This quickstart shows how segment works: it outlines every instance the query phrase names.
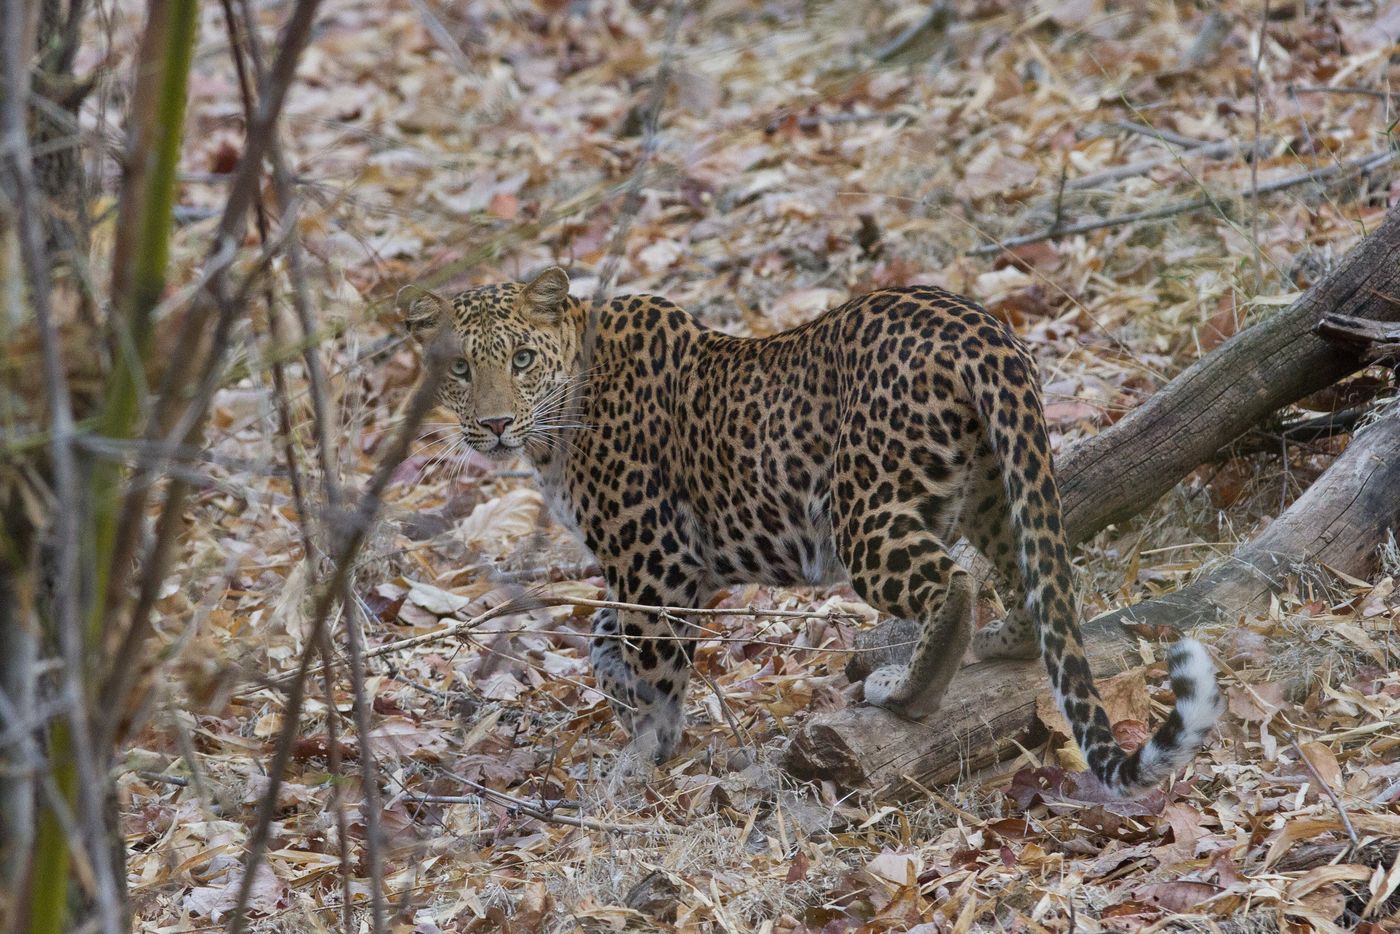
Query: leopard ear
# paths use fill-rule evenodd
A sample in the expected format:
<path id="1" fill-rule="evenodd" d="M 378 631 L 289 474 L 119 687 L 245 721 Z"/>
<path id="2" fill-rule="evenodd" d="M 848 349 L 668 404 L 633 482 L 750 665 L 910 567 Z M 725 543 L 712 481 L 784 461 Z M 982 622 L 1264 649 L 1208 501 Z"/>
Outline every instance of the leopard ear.
<path id="1" fill-rule="evenodd" d="M 399 290 L 396 297 L 396 305 L 408 334 L 421 343 L 425 343 L 449 308 L 449 303 L 436 293 L 415 285 L 406 285 Z"/>
<path id="2" fill-rule="evenodd" d="M 543 271 L 527 284 L 522 293 L 525 305 L 535 317 L 547 323 L 557 323 L 563 315 L 567 302 L 569 290 L 569 280 L 563 269 L 557 266 L 551 266 Z"/>

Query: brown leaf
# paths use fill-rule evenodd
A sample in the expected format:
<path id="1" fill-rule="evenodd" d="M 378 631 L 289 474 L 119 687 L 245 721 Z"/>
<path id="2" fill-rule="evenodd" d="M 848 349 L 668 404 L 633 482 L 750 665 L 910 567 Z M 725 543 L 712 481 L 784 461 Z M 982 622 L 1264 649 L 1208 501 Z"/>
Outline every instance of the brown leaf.
<path id="1" fill-rule="evenodd" d="M 229 139 L 223 138 L 208 156 L 208 171 L 217 174 L 227 174 L 233 172 L 239 161 L 242 152 L 236 144 Z"/>
<path id="2" fill-rule="evenodd" d="M 1219 298 L 1216 309 L 1199 331 L 1198 340 L 1202 352 L 1208 352 L 1238 333 L 1240 320 L 1243 316 L 1243 311 L 1237 307 L 1232 293 Z"/>
<path id="3" fill-rule="evenodd" d="M 1300 744 L 1300 748 L 1304 757 L 1324 782 L 1334 791 L 1339 789 L 1344 785 L 1340 766 L 1335 756 L 1327 746 L 1319 742 L 1308 742 Z"/>
<path id="4" fill-rule="evenodd" d="M 1047 240 L 1034 243 L 1026 244 L 1005 250 L 998 255 L 992 266 L 997 269 L 1013 266 L 1027 272 L 1034 269 L 1051 267 L 1058 259 L 1058 254 L 1053 244 Z"/>
<path id="5" fill-rule="evenodd" d="M 1044 410 L 1046 420 L 1049 424 L 1062 427 L 1075 424 L 1082 421 L 1089 422 L 1096 422 L 1100 413 L 1098 408 L 1083 402 L 1071 401 L 1059 401 L 1046 404 Z"/>
<path id="6" fill-rule="evenodd" d="M 1113 723 L 1112 728 L 1114 738 L 1119 745 L 1129 752 L 1137 750 L 1151 738 L 1151 732 L 1147 723 L 1137 719 L 1125 719 Z"/>
<path id="7" fill-rule="evenodd" d="M 1136 889 L 1133 894 L 1134 899 L 1174 913 L 1198 913 L 1203 903 L 1216 896 L 1223 890 L 1218 886 L 1201 882 L 1179 880 L 1142 886 Z"/>
<path id="8" fill-rule="evenodd" d="M 236 906 L 242 879 L 240 867 L 219 883 L 192 889 L 182 900 L 183 910 L 216 923 L 227 918 Z M 279 908 L 285 907 L 289 893 L 287 887 L 276 876 L 267 864 L 260 864 L 256 869 L 247 910 L 254 917 L 273 915 Z"/>
<path id="9" fill-rule="evenodd" d="M 530 934 L 543 930 L 553 907 L 553 900 L 547 889 L 544 879 L 536 879 L 527 885 L 524 892 L 515 906 L 506 929 L 509 934 Z"/>
<path id="10" fill-rule="evenodd" d="M 488 208 L 488 214 L 503 220 L 513 220 L 519 212 L 519 200 L 515 194 L 504 192 L 497 192 L 491 196 Z"/>
<path id="11" fill-rule="evenodd" d="M 1275 682 L 1267 682 L 1247 687 L 1232 685 L 1226 689 L 1229 711 L 1234 717 L 1251 722 L 1267 722 L 1284 704 L 1283 685 Z"/>

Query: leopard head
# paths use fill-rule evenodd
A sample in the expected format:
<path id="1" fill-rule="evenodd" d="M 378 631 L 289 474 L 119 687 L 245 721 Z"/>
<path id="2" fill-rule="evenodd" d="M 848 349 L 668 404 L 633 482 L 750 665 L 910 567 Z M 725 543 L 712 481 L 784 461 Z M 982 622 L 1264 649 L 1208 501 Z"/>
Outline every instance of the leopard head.
<path id="1" fill-rule="evenodd" d="M 399 307 L 408 332 L 425 348 L 446 328 L 457 353 L 439 383 L 439 403 L 454 411 L 466 441 L 480 453 L 500 460 L 522 452 L 535 460 L 559 445 L 559 434 L 576 425 L 579 372 L 581 305 L 568 295 L 569 282 L 564 270 L 551 266 L 528 283 L 491 284 L 464 292 L 449 301 L 418 287 L 405 287 L 400 294 Z"/>

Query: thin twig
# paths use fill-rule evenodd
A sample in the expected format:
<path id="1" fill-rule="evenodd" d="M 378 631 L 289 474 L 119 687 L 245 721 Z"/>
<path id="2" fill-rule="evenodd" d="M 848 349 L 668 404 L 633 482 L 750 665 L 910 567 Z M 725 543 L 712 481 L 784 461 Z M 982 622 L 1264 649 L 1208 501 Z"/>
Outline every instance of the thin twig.
<path id="1" fill-rule="evenodd" d="M 482 800 L 482 792 L 470 795 L 438 795 L 434 794 L 418 795 L 409 795 L 404 798 L 415 803 L 428 804 L 479 804 Z M 546 799 L 542 797 L 533 806 L 542 811 L 549 812 L 559 808 L 575 810 L 581 807 L 581 802 L 567 799 Z M 485 793 L 490 794 L 489 787 Z"/>
<path id="2" fill-rule="evenodd" d="M 1114 128 L 1145 136 L 1186 148 L 1192 149 L 1207 145 L 1210 141 L 1187 136 L 1168 130 L 1151 126 L 1147 124 L 1126 120 L 1118 120 L 1108 125 Z"/>
<path id="3" fill-rule="evenodd" d="M 898 58 L 917 46 L 946 32 L 953 16 L 952 4 L 945 0 L 934 0 L 926 14 L 918 20 L 911 24 L 897 36 L 873 53 L 873 58 L 880 63 L 888 63 Z"/>
<path id="4" fill-rule="evenodd" d="M 1066 190 L 1082 190 L 1094 188 L 1104 183 L 1145 174 L 1162 166 L 1174 164 L 1187 157 L 1218 158 L 1233 154 L 1242 148 L 1240 143 L 1233 141 L 1224 141 L 1186 148 L 1185 150 L 1121 165 L 1069 181 L 1064 186 Z M 1271 140 L 1255 144 L 1255 155 L 1271 146 Z"/>
<path id="5" fill-rule="evenodd" d="M 649 834 L 671 836 L 676 832 L 668 827 L 656 827 L 637 824 L 621 824 L 594 820 L 587 818 L 560 815 L 512 795 L 464 778 L 458 779 L 480 793 L 475 801 L 472 796 L 408 796 L 407 800 L 423 803 L 474 804 L 479 802 L 479 796 L 485 796 L 497 801 L 534 819 L 563 825 L 608 832 Z"/>
<path id="6" fill-rule="evenodd" d="M 1330 785 L 1320 774 L 1301 748 L 1294 734 L 1285 730 L 1284 735 L 1298 755 L 1305 767 L 1335 806 L 1353 847 L 1360 847 L 1360 839 L 1352 823 L 1348 812 L 1335 792 Z"/>
<path id="7" fill-rule="evenodd" d="M 1261 66 L 1266 42 L 1270 8 L 1270 0 L 1264 0 L 1257 42 L 1258 47 L 1254 58 L 1252 70 L 1253 112 L 1253 148 L 1254 158 L 1250 159 L 1251 179 L 1250 195 L 1253 200 L 1251 216 L 1251 242 L 1253 246 L 1254 288 L 1256 294 L 1262 287 L 1262 273 L 1261 250 L 1258 237 L 1260 206 L 1257 197 L 1260 129 L 1261 119 Z"/>
<path id="8" fill-rule="evenodd" d="M 871 112 L 843 112 L 808 114 L 798 118 L 797 124 L 800 129 L 807 130 L 816 129 L 823 125 L 843 125 L 873 122 L 895 122 L 901 120 L 914 120 L 918 115 L 910 110 L 896 109 L 895 110 Z M 775 132 L 785 120 L 781 117 L 771 120 L 767 127 L 768 132 Z"/>
<path id="9" fill-rule="evenodd" d="M 1064 210 L 1064 196 L 1067 189 L 1067 184 L 1069 164 L 1068 153 L 1062 154 L 1059 176 L 1054 203 L 1053 218 L 1051 225 L 1051 229 L 1057 229 L 1063 224 Z"/>
<path id="10" fill-rule="evenodd" d="M 1359 87 L 1347 87 L 1307 86 L 1289 85 L 1289 91 L 1299 93 L 1314 93 L 1367 96 L 1382 100 L 1387 100 L 1392 96 L 1390 92 L 1384 90 Z"/>
<path id="11" fill-rule="evenodd" d="M 692 670 L 703 682 L 715 697 L 723 718 L 729 727 L 737 744 L 741 747 L 747 747 L 757 757 L 756 745 L 739 724 L 718 684 L 699 666 L 692 665 Z M 675 623 L 680 622 L 684 625 L 690 625 L 668 614 L 663 616 L 673 639 L 681 638 L 680 634 L 676 632 Z"/>
<path id="12" fill-rule="evenodd" d="M 366 853 L 371 884 L 371 910 L 372 930 L 377 933 L 385 929 L 385 905 L 383 895 L 382 814 L 377 761 L 374 754 L 372 740 L 371 701 L 367 694 L 363 624 L 364 618 L 354 594 L 351 574 L 339 575 L 340 602 L 343 609 L 350 660 L 349 670 L 352 688 L 352 711 L 360 743 L 360 781 L 364 802 L 363 810 L 366 827 Z"/>
<path id="13" fill-rule="evenodd" d="M 418 13 L 426 30 L 438 46 L 448 57 L 456 68 L 464 74 L 472 74 L 471 63 L 467 55 L 435 12 L 430 8 L 425 0 L 410 0 L 411 4 Z"/>
<path id="14" fill-rule="evenodd" d="M 1077 223 L 1063 227 L 1010 238 L 996 243 L 983 244 L 969 250 L 967 255 L 977 256 L 994 254 L 1004 250 L 1024 245 L 1133 223 L 1159 220 L 1215 205 L 1217 200 L 1208 195 L 1171 205 Z M 1241 192 L 1239 197 L 1254 198 L 1311 182 L 1328 180 L 1349 171 L 1366 172 L 1379 168 L 1394 160 L 1400 152 L 1388 149 L 1344 162 L 1289 176 L 1265 183 L 1250 191 Z"/>

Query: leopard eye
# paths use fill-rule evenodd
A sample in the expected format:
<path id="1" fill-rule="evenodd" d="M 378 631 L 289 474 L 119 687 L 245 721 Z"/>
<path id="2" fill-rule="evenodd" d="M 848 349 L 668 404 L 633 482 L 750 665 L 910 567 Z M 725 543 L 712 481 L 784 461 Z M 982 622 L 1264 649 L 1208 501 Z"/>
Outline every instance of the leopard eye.
<path id="1" fill-rule="evenodd" d="M 451 366 L 451 372 L 453 376 L 462 379 L 468 379 L 470 372 L 470 364 L 463 358 L 459 358 L 454 360 Z"/>
<path id="2" fill-rule="evenodd" d="M 512 360 L 513 366 L 518 370 L 525 370 L 534 360 L 536 355 L 534 350 L 526 349 L 520 349 L 515 354 Z"/>

